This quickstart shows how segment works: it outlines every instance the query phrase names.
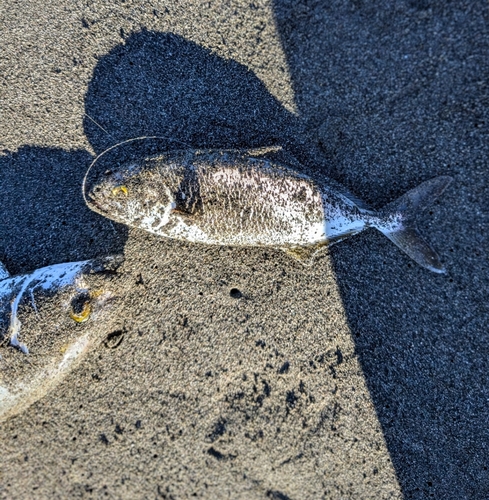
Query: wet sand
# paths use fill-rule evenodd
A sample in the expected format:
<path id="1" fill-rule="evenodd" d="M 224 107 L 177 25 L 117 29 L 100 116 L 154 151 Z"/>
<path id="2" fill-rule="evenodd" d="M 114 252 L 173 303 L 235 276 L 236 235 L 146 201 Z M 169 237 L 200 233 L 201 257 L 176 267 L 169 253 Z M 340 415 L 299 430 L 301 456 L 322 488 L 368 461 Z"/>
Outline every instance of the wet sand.
<path id="1" fill-rule="evenodd" d="M 487 241 L 488 29 L 488 5 L 482 1 L 451 4 L 411 1 L 368 3 L 232 2 L 120 3 L 22 2 L 7 0 L 0 8 L 2 30 L 0 140 L 1 209 L 0 258 L 13 275 L 47 265 L 123 253 L 115 305 L 97 326 L 98 341 L 74 370 L 41 400 L 0 424 L 1 449 L 0 498 L 273 498 L 485 498 L 489 495 L 487 408 Z M 432 176 L 448 174 L 455 182 L 420 222 L 420 228 L 439 251 L 449 273 L 440 277 L 416 266 L 382 235 L 369 231 L 334 247 L 308 269 L 279 251 L 210 247 L 173 242 L 109 222 L 86 208 L 81 195 L 81 181 L 95 154 L 118 142 L 143 135 L 166 136 L 166 147 L 251 147 L 280 144 L 308 168 L 332 176 L 377 209 Z M 43 310 L 43 325 L 58 324 L 57 307 Z"/>

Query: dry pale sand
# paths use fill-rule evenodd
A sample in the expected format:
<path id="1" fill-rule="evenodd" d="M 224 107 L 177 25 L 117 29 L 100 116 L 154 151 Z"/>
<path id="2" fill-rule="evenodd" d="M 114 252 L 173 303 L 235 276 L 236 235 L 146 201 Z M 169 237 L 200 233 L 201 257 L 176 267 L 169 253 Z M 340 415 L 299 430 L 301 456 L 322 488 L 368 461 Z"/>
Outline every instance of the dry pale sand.
<path id="1" fill-rule="evenodd" d="M 486 1 L 262 1 L 85 2 L 4 0 L 0 7 L 0 194 L 0 258 L 14 274 L 51 264 L 120 253 L 126 255 L 117 280 L 117 301 L 96 327 L 99 344 L 48 395 L 0 425 L 0 498 L 231 498 L 235 499 L 384 498 L 489 498 L 487 341 L 488 297 L 487 234 L 489 95 L 489 7 Z M 449 272 L 441 277 L 416 266 L 379 233 L 367 232 L 335 247 L 307 269 L 278 251 L 208 247 L 172 242 L 109 222 L 85 208 L 80 184 L 93 156 L 119 141 L 143 135 L 166 136 L 165 148 L 184 143 L 196 147 L 245 147 L 281 144 L 301 162 L 336 179 L 377 208 L 434 175 L 451 174 L 456 182 L 419 224 L 443 256 Z M 43 309 L 45 325 L 56 324 L 58 309 Z"/>

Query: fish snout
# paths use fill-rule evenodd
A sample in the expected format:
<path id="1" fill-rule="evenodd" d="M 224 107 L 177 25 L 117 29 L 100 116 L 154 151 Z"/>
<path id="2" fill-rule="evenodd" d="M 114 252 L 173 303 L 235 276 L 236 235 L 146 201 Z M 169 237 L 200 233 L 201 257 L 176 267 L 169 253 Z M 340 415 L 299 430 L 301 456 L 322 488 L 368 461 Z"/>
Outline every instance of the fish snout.
<path id="1" fill-rule="evenodd" d="M 128 187 L 124 184 L 124 180 L 121 175 L 113 174 L 109 171 L 104 173 L 89 186 L 86 188 L 85 197 L 89 206 L 94 206 L 100 209 L 106 208 L 107 206 L 112 204 L 113 201 L 128 196 L 129 192 Z"/>

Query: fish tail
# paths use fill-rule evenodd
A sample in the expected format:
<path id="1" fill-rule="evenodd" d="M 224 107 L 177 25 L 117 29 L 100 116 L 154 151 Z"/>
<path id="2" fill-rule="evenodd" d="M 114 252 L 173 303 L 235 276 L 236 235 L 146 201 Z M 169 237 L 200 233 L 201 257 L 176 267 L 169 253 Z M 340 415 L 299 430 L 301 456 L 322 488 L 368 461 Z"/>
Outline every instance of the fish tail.
<path id="1" fill-rule="evenodd" d="M 449 185 L 453 179 L 448 176 L 439 176 L 423 183 L 386 206 L 381 211 L 379 220 L 386 221 L 375 225 L 379 230 L 397 246 L 421 266 L 437 273 L 445 273 L 445 269 L 434 249 L 423 239 L 418 230 L 415 223 L 417 215 L 433 203 Z"/>

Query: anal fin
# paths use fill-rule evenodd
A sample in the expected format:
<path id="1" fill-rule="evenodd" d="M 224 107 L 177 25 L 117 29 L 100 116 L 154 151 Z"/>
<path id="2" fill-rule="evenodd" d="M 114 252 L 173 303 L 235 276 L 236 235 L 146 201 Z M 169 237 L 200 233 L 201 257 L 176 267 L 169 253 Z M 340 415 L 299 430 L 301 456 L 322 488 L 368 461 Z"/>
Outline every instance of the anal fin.
<path id="1" fill-rule="evenodd" d="M 323 242 L 314 245 L 306 246 L 297 246 L 283 247 L 281 248 L 286 254 L 302 263 L 303 265 L 308 267 L 312 265 L 315 259 L 320 252 L 326 249 L 328 245 L 327 242 Z"/>

